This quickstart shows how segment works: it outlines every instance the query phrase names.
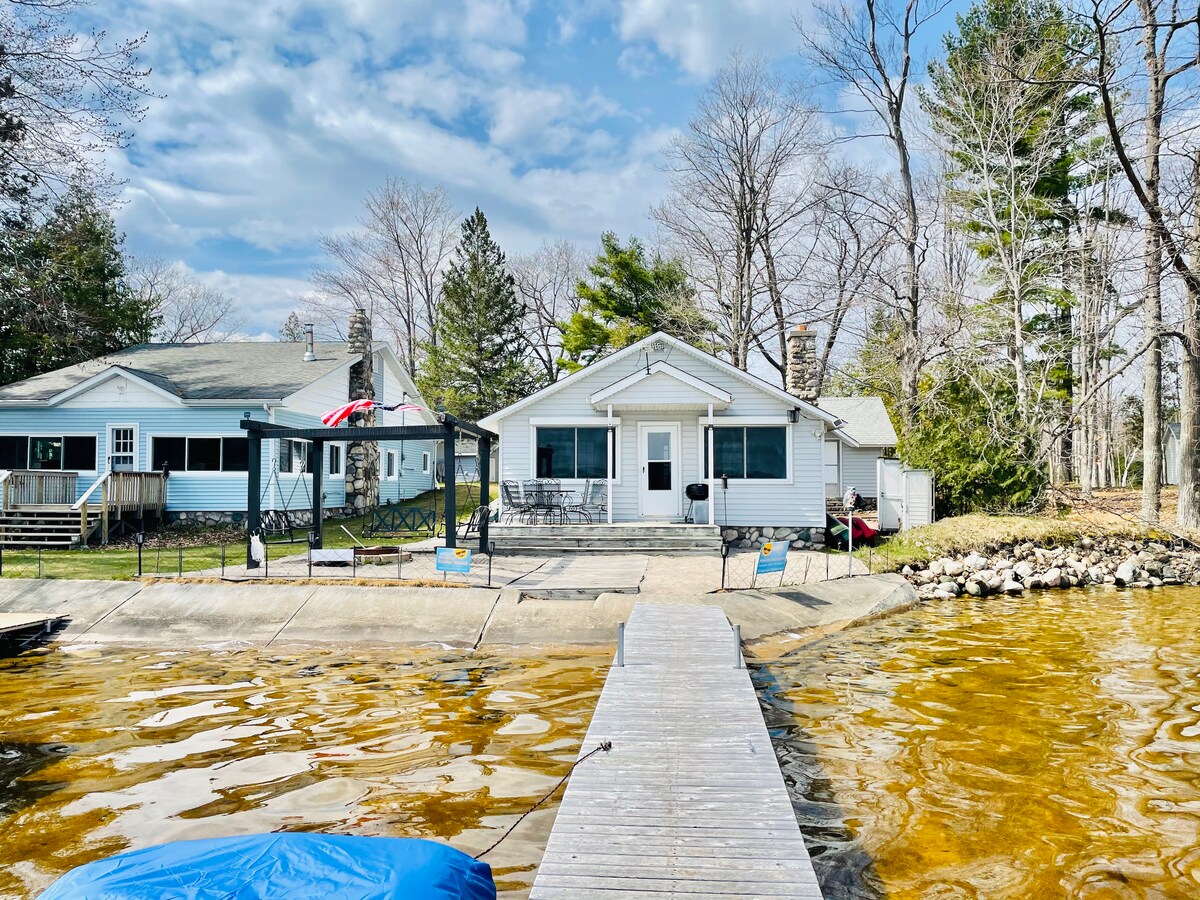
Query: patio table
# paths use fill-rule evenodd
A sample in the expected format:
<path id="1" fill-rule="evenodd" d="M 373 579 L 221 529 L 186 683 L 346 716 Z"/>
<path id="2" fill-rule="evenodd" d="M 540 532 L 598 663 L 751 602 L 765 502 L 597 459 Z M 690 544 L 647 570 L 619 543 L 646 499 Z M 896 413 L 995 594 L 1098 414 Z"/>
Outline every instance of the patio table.
<path id="1" fill-rule="evenodd" d="M 576 493 L 572 490 L 550 489 L 540 489 L 531 497 L 535 508 L 535 519 L 542 515 L 547 523 L 552 521 L 556 524 L 569 524 L 566 515 L 567 499 Z"/>

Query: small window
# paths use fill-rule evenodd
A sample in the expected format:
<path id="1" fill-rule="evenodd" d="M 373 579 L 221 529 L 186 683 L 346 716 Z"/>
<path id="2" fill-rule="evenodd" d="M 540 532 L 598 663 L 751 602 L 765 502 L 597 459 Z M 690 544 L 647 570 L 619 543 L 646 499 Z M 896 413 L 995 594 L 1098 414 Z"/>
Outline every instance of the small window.
<path id="1" fill-rule="evenodd" d="M 42 470 L 62 470 L 62 437 L 30 437 L 29 469 Z"/>
<path id="2" fill-rule="evenodd" d="M 279 442 L 279 463 L 278 470 L 282 473 L 303 473 L 308 471 L 308 456 L 309 446 L 307 442 L 282 439 Z"/>
<path id="3" fill-rule="evenodd" d="M 431 453 L 427 451 L 422 451 L 422 468 L 421 470 L 423 474 L 429 474 L 431 470 Z"/>
<path id="4" fill-rule="evenodd" d="M 89 436 L 65 436 L 63 443 L 63 458 L 64 468 L 68 470 L 96 470 L 96 438 L 93 434 Z"/>
<path id="5" fill-rule="evenodd" d="M 194 472 L 203 471 L 221 471 L 221 438 L 188 438 L 187 469 Z"/>
<path id="6" fill-rule="evenodd" d="M 327 474 L 334 476 L 343 475 L 342 462 L 342 446 L 339 444 L 329 444 L 325 446 L 328 457 L 328 463 Z"/>
<path id="7" fill-rule="evenodd" d="M 396 477 L 397 465 L 397 455 L 395 451 L 386 451 L 386 460 L 385 477 L 391 479 Z"/>
<path id="8" fill-rule="evenodd" d="M 187 439 L 182 437 L 154 437 L 151 443 L 152 468 L 161 469 L 165 466 L 174 471 L 186 471 L 186 449 Z"/>
<path id="9" fill-rule="evenodd" d="M 222 438 L 222 471 L 246 472 L 249 468 L 249 445 L 248 438 Z"/>
<path id="10" fill-rule="evenodd" d="M 29 438 L 24 435 L 2 435 L 0 439 L 0 469 L 28 469 Z"/>
<path id="11" fill-rule="evenodd" d="M 727 476 L 731 479 L 751 479 L 782 480 L 787 478 L 787 430 L 785 426 L 767 426 L 763 427 L 713 427 L 714 477 Z M 704 472 L 708 465 L 708 447 L 705 441 L 704 454 Z"/>

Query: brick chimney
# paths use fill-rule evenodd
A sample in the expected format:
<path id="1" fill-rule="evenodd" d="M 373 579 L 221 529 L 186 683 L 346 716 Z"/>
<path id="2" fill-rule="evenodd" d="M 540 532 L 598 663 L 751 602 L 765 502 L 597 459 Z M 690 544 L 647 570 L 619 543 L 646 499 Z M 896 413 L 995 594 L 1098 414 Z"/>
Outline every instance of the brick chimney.
<path id="1" fill-rule="evenodd" d="M 354 441 L 347 444 L 345 467 L 345 487 L 346 503 L 357 515 L 378 504 L 379 492 L 379 457 L 378 444 L 374 441 Z M 371 321 L 365 309 L 359 308 L 352 313 L 349 323 L 349 353 L 360 357 L 350 368 L 348 400 L 375 399 Z M 351 427 L 374 427 L 376 420 L 375 410 L 371 410 L 350 416 L 346 424 Z"/>
<path id="2" fill-rule="evenodd" d="M 799 325 L 787 335 L 786 346 L 787 351 L 786 368 L 786 390 L 798 398 L 811 403 L 816 401 L 820 390 L 816 332 L 808 329 L 807 325 Z"/>

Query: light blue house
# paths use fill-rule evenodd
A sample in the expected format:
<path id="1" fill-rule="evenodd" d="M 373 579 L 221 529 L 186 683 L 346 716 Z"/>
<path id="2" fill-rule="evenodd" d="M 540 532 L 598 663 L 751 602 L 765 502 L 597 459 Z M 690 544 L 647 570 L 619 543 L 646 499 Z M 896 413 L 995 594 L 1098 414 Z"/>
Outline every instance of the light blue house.
<path id="1" fill-rule="evenodd" d="M 396 355 L 384 344 L 370 344 L 369 354 L 339 342 L 300 343 L 145 344 L 0 388 L 0 471 L 6 516 L 25 508 L 63 506 L 77 510 L 82 500 L 98 505 L 102 494 L 115 493 L 118 480 L 127 493 L 136 479 L 123 473 L 170 473 L 165 480 L 165 518 L 210 523 L 240 521 L 247 508 L 248 442 L 238 420 L 248 418 L 297 427 L 320 427 L 322 413 L 349 401 L 352 366 L 370 372 L 378 402 L 425 405 Z M 307 472 L 307 443 L 290 441 L 264 441 L 262 510 L 293 510 L 298 524 L 310 519 L 312 475 Z M 381 503 L 411 498 L 435 486 L 437 441 L 380 442 L 377 493 Z M 343 443 L 326 444 L 323 506 L 335 512 L 355 506 L 356 483 L 346 477 L 347 449 Z M 376 412 L 376 425 L 437 424 L 433 414 L 425 411 Z"/>

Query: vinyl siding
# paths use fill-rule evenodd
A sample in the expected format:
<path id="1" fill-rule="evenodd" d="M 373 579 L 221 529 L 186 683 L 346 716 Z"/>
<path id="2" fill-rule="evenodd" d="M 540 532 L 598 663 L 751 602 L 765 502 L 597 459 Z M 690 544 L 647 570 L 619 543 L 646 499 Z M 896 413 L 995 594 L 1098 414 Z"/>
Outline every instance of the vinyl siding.
<path id="1" fill-rule="evenodd" d="M 819 420 L 804 418 L 789 427 L 792 464 L 790 480 L 754 482 L 731 479 L 727 493 L 716 484 L 716 523 L 736 525 L 819 527 L 824 525 L 824 492 L 821 455 L 824 426 Z M 520 482 L 533 477 L 533 419 L 582 426 L 585 419 L 599 428 L 606 424 L 606 412 L 593 410 L 587 397 L 644 367 L 644 359 L 629 357 L 531 404 L 500 421 L 499 477 Z M 693 409 L 682 411 L 615 411 L 620 420 L 617 433 L 619 478 L 613 485 L 613 521 L 635 521 L 641 518 L 639 507 L 640 470 L 638 448 L 638 424 L 650 422 L 678 422 L 680 436 L 679 477 L 675 479 L 682 512 L 688 507 L 682 492 L 686 484 L 702 480 L 701 421 L 707 413 Z M 762 418 L 761 424 L 786 424 L 787 403 L 704 361 L 675 351 L 667 361 L 672 365 L 734 396 L 733 402 L 726 411 L 715 413 L 715 425 L 730 417 Z M 683 388 L 674 380 L 652 376 L 636 385 L 635 405 L 669 404 L 693 397 L 695 389 Z M 564 481 L 564 488 L 581 489 L 583 481 Z M 623 391 L 618 400 L 625 401 L 631 394 Z"/>
<path id="2" fill-rule="evenodd" d="M 843 494 L 850 486 L 854 486 L 862 497 L 878 497 L 877 468 L 877 460 L 883 456 L 882 448 L 855 448 L 843 445 L 841 449 L 842 455 L 841 477 Z"/>

